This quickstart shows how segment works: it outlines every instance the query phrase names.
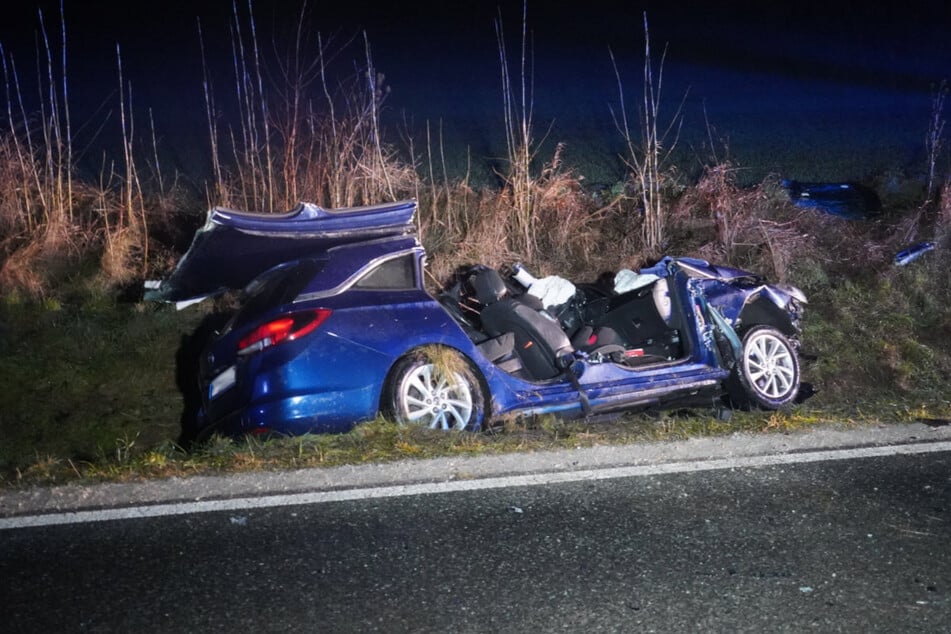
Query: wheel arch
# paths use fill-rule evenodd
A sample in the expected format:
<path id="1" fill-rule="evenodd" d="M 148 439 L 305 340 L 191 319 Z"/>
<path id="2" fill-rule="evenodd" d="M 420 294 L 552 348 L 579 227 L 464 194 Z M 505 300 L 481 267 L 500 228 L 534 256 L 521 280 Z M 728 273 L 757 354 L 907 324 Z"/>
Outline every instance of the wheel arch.
<path id="1" fill-rule="evenodd" d="M 390 400 L 393 384 L 397 377 L 397 370 L 404 360 L 412 358 L 435 360 L 434 364 L 438 366 L 441 361 L 449 364 L 458 363 L 464 363 L 463 369 L 471 375 L 474 380 L 478 382 L 483 402 L 482 427 L 493 416 L 492 398 L 487 379 L 477 363 L 466 353 L 455 346 L 442 342 L 418 343 L 394 358 L 387 371 L 380 390 L 378 408 L 379 412 L 386 416 L 393 416 Z M 455 371 L 459 369 L 449 365 L 446 369 Z M 450 360 L 453 355 L 457 357 L 455 361 Z"/>
<path id="2" fill-rule="evenodd" d="M 788 337 L 797 337 L 799 332 L 789 313 L 761 294 L 754 300 L 746 304 L 741 311 L 739 317 L 740 326 L 737 330 L 737 334 L 741 338 L 754 327 L 762 325 L 774 327 Z"/>

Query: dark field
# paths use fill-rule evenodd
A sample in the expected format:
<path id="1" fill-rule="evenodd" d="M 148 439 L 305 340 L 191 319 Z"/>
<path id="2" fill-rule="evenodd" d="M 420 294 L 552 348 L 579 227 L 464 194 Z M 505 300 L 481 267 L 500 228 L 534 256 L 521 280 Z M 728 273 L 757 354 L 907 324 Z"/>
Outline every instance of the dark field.
<path id="1" fill-rule="evenodd" d="M 548 140 L 540 159 L 559 141 L 567 144 L 565 159 L 593 184 L 610 184 L 624 177 L 618 153 L 624 150 L 609 108 L 618 109 L 618 86 L 608 51 L 615 54 L 633 124 L 640 104 L 643 67 L 643 11 L 648 11 L 656 80 L 664 52 L 662 111 L 671 118 L 684 97 L 683 126 L 675 161 L 683 172 L 694 173 L 709 159 L 711 138 L 717 147 L 717 158 L 739 165 L 741 183 L 756 184 L 768 173 L 804 180 L 858 180 L 920 173 L 932 91 L 951 69 L 951 11 L 935 2 L 888 3 L 858 10 L 839 2 L 808 2 L 770 8 L 754 2 L 707 3 L 691 6 L 594 0 L 581 10 L 527 3 L 527 91 L 533 94 L 536 138 Z M 304 49 L 314 53 L 319 32 L 336 76 L 345 76 L 365 65 L 364 32 L 371 46 L 373 62 L 388 92 L 383 117 L 386 138 L 405 151 L 411 135 L 417 151 L 425 146 L 428 122 L 434 147 L 442 130 L 445 159 L 450 175 L 461 179 L 468 170 L 477 182 L 490 182 L 505 152 L 496 20 L 501 17 L 514 79 L 518 80 L 522 3 L 516 0 L 471 3 L 464 11 L 431 0 L 384 8 L 359 0 L 336 6 L 311 6 L 303 21 Z M 114 154 L 114 127 L 118 98 L 116 44 L 121 46 L 124 76 L 139 114 L 142 145 L 147 145 L 146 112 L 151 109 L 167 170 L 180 169 L 182 178 L 199 188 L 210 171 L 207 123 L 204 111 L 199 21 L 211 83 L 218 92 L 221 124 L 236 125 L 226 98 L 233 90 L 231 3 L 205 0 L 183 6 L 148 5 L 118 10 L 106 3 L 64 3 L 74 127 L 90 146 L 82 155 L 94 171 L 100 165 L 102 148 Z M 37 15 L 30 2 L 6 9 L 0 36 L 5 52 L 17 61 L 28 102 L 34 99 Z M 254 7 L 262 54 L 286 59 L 301 3 L 287 0 Z M 57 2 L 38 2 L 55 45 L 59 11 Z"/>

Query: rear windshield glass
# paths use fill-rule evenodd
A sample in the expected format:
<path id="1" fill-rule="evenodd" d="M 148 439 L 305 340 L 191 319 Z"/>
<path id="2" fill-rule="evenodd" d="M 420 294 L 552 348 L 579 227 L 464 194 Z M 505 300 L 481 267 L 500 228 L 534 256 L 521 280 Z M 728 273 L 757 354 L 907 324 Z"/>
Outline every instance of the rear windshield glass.
<path id="1" fill-rule="evenodd" d="M 255 320 L 268 311 L 294 300 L 306 286 L 323 268 L 325 262 L 312 260 L 303 260 L 290 265 L 264 274 L 249 285 L 240 309 L 236 314 L 231 327 L 239 326 Z"/>

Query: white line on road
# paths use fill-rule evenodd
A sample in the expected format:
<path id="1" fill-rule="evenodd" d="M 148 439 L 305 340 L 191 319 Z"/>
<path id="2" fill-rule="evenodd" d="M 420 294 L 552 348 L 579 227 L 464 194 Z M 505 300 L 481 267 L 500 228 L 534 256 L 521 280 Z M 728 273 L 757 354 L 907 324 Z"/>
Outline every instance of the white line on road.
<path id="1" fill-rule="evenodd" d="M 419 495 L 469 491 L 645 476 L 771 466 L 951 451 L 951 441 L 934 442 L 751 456 L 684 462 L 602 468 L 589 470 L 565 471 L 475 479 L 310 492 L 150 505 L 94 510 L 84 510 L 0 518 L 0 530 L 80 523 L 145 518 L 212 512 L 230 511 Z"/>

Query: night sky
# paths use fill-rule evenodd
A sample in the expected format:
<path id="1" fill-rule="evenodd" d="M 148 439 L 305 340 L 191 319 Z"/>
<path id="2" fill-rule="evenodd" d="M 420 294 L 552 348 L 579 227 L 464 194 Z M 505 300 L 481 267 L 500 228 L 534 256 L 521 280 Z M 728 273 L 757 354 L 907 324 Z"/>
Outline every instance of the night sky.
<path id="1" fill-rule="evenodd" d="M 551 126 L 550 140 L 567 142 L 567 156 L 595 182 L 609 182 L 617 176 L 619 142 L 608 106 L 617 104 L 617 87 L 608 52 L 610 46 L 618 60 L 630 103 L 639 100 L 643 44 L 641 11 L 648 11 L 655 56 L 669 46 L 664 78 L 664 100 L 669 113 L 686 94 L 681 148 L 697 165 L 707 136 L 705 120 L 711 124 L 716 139 L 729 145 L 730 158 L 747 168 L 747 181 L 771 171 L 808 179 L 858 179 L 886 164 L 908 170 L 921 156 L 933 86 L 951 74 L 951 11 L 941 2 L 808 2 L 769 7 L 764 2 L 684 3 L 592 0 L 554 9 L 539 1 L 528 3 L 528 22 L 534 46 L 535 118 L 540 137 Z M 418 135 L 426 122 L 443 128 L 451 169 L 462 169 L 468 155 L 480 165 L 502 154 L 500 79 L 494 22 L 501 8 L 511 56 L 517 50 L 522 4 L 519 0 L 458 3 L 426 1 L 381 4 L 362 0 L 309 3 L 309 28 L 342 43 L 366 30 L 376 66 L 391 89 L 385 112 L 389 140 L 399 143 L 398 124 L 409 120 Z M 198 0 L 187 3 L 112 3 L 65 0 L 70 97 L 75 120 L 87 123 L 86 132 L 114 119 L 118 101 L 115 45 L 121 45 L 125 78 L 132 83 L 136 111 L 152 110 L 164 150 L 181 171 L 198 174 L 207 158 L 197 23 L 201 21 L 217 91 L 223 95 L 230 87 L 229 1 Z M 59 2 L 19 2 L 4 8 L 0 42 L 15 61 L 27 90 L 35 73 L 36 7 L 42 6 L 51 38 L 59 39 Z M 296 1 L 257 2 L 255 12 L 262 44 L 288 36 L 300 10 Z M 343 49 L 334 64 L 344 71 L 364 61 L 362 45 Z M 108 146 L 108 122 L 97 140 Z"/>

